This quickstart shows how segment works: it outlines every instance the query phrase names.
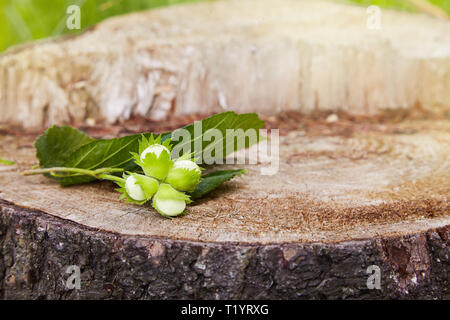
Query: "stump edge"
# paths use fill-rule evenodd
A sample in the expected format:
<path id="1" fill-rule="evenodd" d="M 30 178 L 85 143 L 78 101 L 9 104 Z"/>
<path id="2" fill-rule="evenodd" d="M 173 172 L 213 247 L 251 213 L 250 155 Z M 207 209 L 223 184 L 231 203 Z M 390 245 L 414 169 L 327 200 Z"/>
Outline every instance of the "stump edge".
<path id="1" fill-rule="evenodd" d="M 449 242 L 450 227 L 446 226 L 411 235 L 348 241 L 340 243 L 297 243 L 261 244 L 217 243 L 174 240 L 151 237 L 122 235 L 91 228 L 36 210 L 19 207 L 0 199 L 0 298 L 5 299 L 378 299 L 395 298 L 450 299 L 448 277 L 450 266 L 447 249 Z M 65 272 L 69 265 L 79 266 L 81 270 L 81 286 L 79 290 L 66 288 L 66 281 L 70 275 Z M 372 265 L 379 266 L 381 274 L 381 289 L 367 289 L 367 280 L 371 274 L 366 269 Z"/>

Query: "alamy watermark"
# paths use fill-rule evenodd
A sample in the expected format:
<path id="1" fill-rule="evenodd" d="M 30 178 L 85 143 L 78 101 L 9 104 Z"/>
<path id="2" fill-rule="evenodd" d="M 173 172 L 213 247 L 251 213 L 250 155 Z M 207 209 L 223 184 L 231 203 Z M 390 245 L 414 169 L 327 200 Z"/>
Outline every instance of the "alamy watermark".
<path id="1" fill-rule="evenodd" d="M 66 25 L 67 29 L 72 30 L 77 30 L 81 29 L 81 10 L 79 5 L 71 5 L 67 7 L 66 12 L 68 16 L 66 20 Z"/>
<path id="2" fill-rule="evenodd" d="M 367 268 L 366 273 L 370 275 L 369 276 L 366 283 L 368 289 L 372 290 L 375 289 L 380 290 L 381 288 L 381 269 L 376 265 L 372 265 Z"/>
<path id="3" fill-rule="evenodd" d="M 65 274 L 70 274 L 70 275 L 67 279 L 65 285 L 66 283 L 66 288 L 70 290 L 74 289 L 78 289 L 77 290 L 81 289 L 81 276 L 80 267 L 75 265 L 71 265 L 66 268 Z"/>
<path id="4" fill-rule="evenodd" d="M 172 151 L 173 158 L 177 158 L 185 154 L 193 154 L 196 163 L 208 165 L 215 164 L 247 164 L 252 165 L 261 164 L 260 171 L 261 175 L 273 175 L 277 173 L 279 168 L 279 129 L 273 129 L 269 132 L 265 129 L 226 129 L 225 134 L 220 130 L 214 127 L 203 131 L 201 120 L 193 124 L 193 132 L 183 128 L 174 131 L 171 138 L 176 143 Z"/>
<path id="5" fill-rule="evenodd" d="M 381 8 L 375 5 L 370 5 L 366 10 L 367 15 L 366 26 L 369 30 L 380 30 L 381 28 Z"/>

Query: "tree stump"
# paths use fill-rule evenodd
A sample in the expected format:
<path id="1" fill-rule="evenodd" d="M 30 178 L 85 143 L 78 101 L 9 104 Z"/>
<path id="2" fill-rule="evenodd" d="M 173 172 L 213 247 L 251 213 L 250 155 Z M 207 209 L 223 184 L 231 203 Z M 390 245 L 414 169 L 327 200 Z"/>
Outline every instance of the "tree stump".
<path id="1" fill-rule="evenodd" d="M 280 165 L 278 175 L 262 176 L 259 169 L 268 164 L 246 165 L 249 173 L 229 182 L 189 208 L 186 216 L 171 220 L 160 217 L 150 206 L 140 206 L 119 202 L 113 184 L 108 182 L 65 188 L 42 176 L 22 177 L 15 169 L 4 167 L 0 179 L 0 243 L 0 285 L 2 298 L 47 298 L 52 299 L 101 298 L 145 299 L 152 298 L 201 299 L 390 298 L 448 298 L 450 264 L 448 256 L 450 209 L 448 200 L 450 175 L 449 167 L 450 133 L 448 120 L 422 120 L 381 123 L 341 119 L 331 124 L 323 120 L 311 120 L 297 115 L 296 121 L 305 124 L 294 130 L 285 130 L 280 143 Z M 36 165 L 31 136 L 2 135 L 0 141 L 6 153 L 15 156 L 20 168 Z M 81 289 L 68 290 L 65 269 L 72 264 L 81 268 Z M 378 266 L 381 275 L 380 289 L 368 289 L 367 283 L 372 266 Z"/>
<path id="2" fill-rule="evenodd" d="M 380 17 L 380 29 L 373 30 L 367 26 L 370 15 L 365 8 L 324 1 L 280 0 L 235 0 L 210 2 L 177 6 L 117 17 L 103 22 L 79 36 L 59 39 L 11 50 L 0 57 L 0 111 L 2 122 L 36 129 L 54 123 L 80 123 L 89 119 L 113 122 L 136 115 L 158 120 L 184 114 L 214 112 L 232 109 L 238 112 L 256 112 L 269 115 L 279 111 L 296 110 L 306 113 L 316 110 L 345 110 L 352 113 L 373 114 L 387 108 L 410 108 L 418 105 L 428 110 L 441 111 L 450 107 L 450 22 L 425 16 L 382 10 Z"/>
<path id="3" fill-rule="evenodd" d="M 0 298 L 63 299 L 110 298 L 133 299 L 173 299 L 432 298 L 449 299 L 450 171 L 450 122 L 447 114 L 450 104 L 450 22 L 420 16 L 382 10 L 381 31 L 366 29 L 367 12 L 364 8 L 320 1 L 247 1 L 216 2 L 179 6 L 109 19 L 79 36 L 47 41 L 10 50 L 0 57 L 0 158 L 14 159 L 17 167 L 0 166 Z M 227 183 L 190 207 L 186 216 L 171 220 L 160 217 L 151 207 L 120 203 L 112 183 L 104 182 L 65 188 L 42 176 L 22 177 L 18 171 L 38 164 L 32 141 L 43 128 L 54 123 L 73 123 L 99 136 L 148 131 L 161 131 L 182 125 L 185 114 L 212 113 L 231 108 L 239 112 L 255 111 L 265 115 L 270 128 L 281 128 L 279 173 L 272 176 L 261 175 L 260 169 L 268 165 L 263 158 L 257 165 L 223 166 L 227 168 L 246 167 L 248 173 Z M 81 269 L 80 289 L 66 286 L 72 265 Z M 168 122 L 154 123 L 155 119 L 169 118 Z"/>

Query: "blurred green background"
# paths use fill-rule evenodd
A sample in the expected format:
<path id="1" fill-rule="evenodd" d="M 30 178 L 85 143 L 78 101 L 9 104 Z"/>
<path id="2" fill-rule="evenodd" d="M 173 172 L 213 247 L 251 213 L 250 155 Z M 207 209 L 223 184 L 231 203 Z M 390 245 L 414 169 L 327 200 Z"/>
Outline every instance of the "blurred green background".
<path id="1" fill-rule="evenodd" d="M 68 6 L 75 4 L 81 6 L 81 30 L 109 17 L 136 11 L 187 2 L 197 2 L 206 0 L 0 0 L 0 52 L 11 46 L 17 44 L 38 39 L 72 33 L 80 32 L 80 30 L 68 30 L 66 27 L 66 10 Z M 408 1 L 400 0 L 347 0 L 351 2 L 366 6 L 373 4 L 381 7 L 401 10 L 414 11 L 416 10 Z M 427 0 L 446 11 L 450 15 L 450 0 Z"/>

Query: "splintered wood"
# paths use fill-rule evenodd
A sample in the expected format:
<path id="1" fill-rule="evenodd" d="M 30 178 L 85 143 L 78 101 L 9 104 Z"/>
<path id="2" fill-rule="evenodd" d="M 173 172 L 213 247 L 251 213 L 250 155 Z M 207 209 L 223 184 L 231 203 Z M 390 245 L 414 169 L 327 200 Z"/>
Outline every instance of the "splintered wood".
<path id="1" fill-rule="evenodd" d="M 160 120 L 176 115 L 198 113 L 215 113 L 230 109 L 240 112 L 254 112 L 270 115 L 280 111 L 295 110 L 306 113 L 316 110 L 345 110 L 351 113 L 374 114 L 383 109 L 406 109 L 419 105 L 428 110 L 443 111 L 450 106 L 450 21 L 437 19 L 424 15 L 382 10 L 379 30 L 367 28 L 368 15 L 366 8 L 333 2 L 297 0 L 235 0 L 231 1 L 208 1 L 203 3 L 175 6 L 111 18 L 78 36 L 47 41 L 13 49 L 0 56 L 0 123 L 38 129 L 55 123 L 108 122 L 139 116 Z"/>

